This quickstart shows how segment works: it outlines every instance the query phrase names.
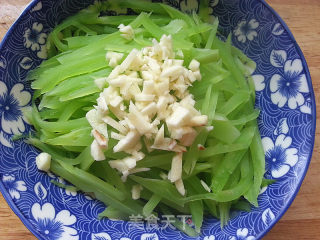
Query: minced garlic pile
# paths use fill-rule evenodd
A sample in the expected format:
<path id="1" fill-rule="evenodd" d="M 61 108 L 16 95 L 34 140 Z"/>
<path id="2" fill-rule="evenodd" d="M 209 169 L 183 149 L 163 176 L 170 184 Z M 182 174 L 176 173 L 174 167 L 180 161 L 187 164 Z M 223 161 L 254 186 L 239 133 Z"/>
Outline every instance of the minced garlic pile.
<path id="1" fill-rule="evenodd" d="M 150 170 L 146 168 L 136 169 L 136 162 L 143 159 L 145 154 L 141 152 L 142 140 L 150 153 L 155 149 L 176 152 L 172 160 L 172 166 L 167 178 L 176 184 L 178 190 L 183 196 L 185 192 L 181 178 L 182 174 L 182 158 L 186 148 L 192 144 L 197 134 L 195 127 L 206 126 L 209 118 L 194 108 L 195 101 L 187 89 L 197 80 L 201 80 L 200 63 L 193 59 L 187 68 L 183 66 L 185 60 L 175 59 L 171 36 L 163 35 L 159 43 L 153 39 L 153 46 L 140 50 L 133 49 L 123 61 L 123 53 L 108 52 L 106 57 L 113 70 L 107 78 L 94 80 L 102 92 L 97 100 L 97 106 L 92 110 L 88 112 L 86 116 L 93 129 L 92 133 L 94 140 L 91 146 L 91 155 L 96 161 L 105 160 L 104 152 L 108 147 L 109 137 L 120 141 L 113 148 L 113 152 L 127 152 L 130 156 L 123 159 L 109 161 L 110 166 L 122 173 L 124 182 L 129 174 Z M 108 87 L 104 88 L 107 82 Z M 165 127 L 168 131 L 166 135 Z"/>

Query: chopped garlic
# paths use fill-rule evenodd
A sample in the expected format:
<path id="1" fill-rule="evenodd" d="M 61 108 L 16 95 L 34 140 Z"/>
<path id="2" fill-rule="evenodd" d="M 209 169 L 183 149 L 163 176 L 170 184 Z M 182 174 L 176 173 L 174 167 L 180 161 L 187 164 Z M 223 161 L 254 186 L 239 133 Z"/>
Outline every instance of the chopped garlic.
<path id="1" fill-rule="evenodd" d="M 201 184 L 203 187 L 207 192 L 211 192 L 211 190 L 209 186 L 202 180 L 200 180 Z"/>
<path id="2" fill-rule="evenodd" d="M 184 107 L 178 106 L 174 111 L 170 117 L 168 118 L 167 118 L 166 122 L 169 128 L 172 128 L 177 127 L 182 124 L 184 123 L 184 121 L 190 117 L 190 111 Z"/>
<path id="3" fill-rule="evenodd" d="M 183 146 L 176 144 L 172 150 L 173 152 L 182 153 L 187 151 L 185 146 Z"/>
<path id="4" fill-rule="evenodd" d="M 38 169 L 42 171 L 49 172 L 51 164 L 51 155 L 45 152 L 43 152 L 39 154 L 36 158 L 36 164 Z"/>
<path id="5" fill-rule="evenodd" d="M 120 74 L 122 73 L 120 72 L 123 72 L 120 66 L 121 65 L 119 65 L 115 67 L 112 71 L 107 78 L 107 80 L 110 79 L 112 79 L 116 77 Z"/>
<path id="6" fill-rule="evenodd" d="M 200 81 L 202 78 L 200 71 L 199 70 L 195 72 L 194 73 L 194 74 L 196 78 L 196 80 Z"/>
<path id="7" fill-rule="evenodd" d="M 94 128 L 99 124 L 101 120 L 98 112 L 96 109 L 91 109 L 93 110 L 88 111 L 86 115 L 86 118 L 89 123 L 90 124 L 92 128 Z"/>
<path id="8" fill-rule="evenodd" d="M 200 115 L 202 116 L 193 116 L 195 117 L 191 118 L 190 123 L 191 126 L 206 126 L 208 122 L 208 116 L 204 115 Z"/>
<path id="9" fill-rule="evenodd" d="M 130 102 L 128 118 L 135 127 L 140 134 L 141 135 L 142 135 L 151 131 L 152 127 L 152 125 L 147 120 L 143 114 L 137 110 L 136 106 L 131 102 Z"/>
<path id="10" fill-rule="evenodd" d="M 150 152 L 157 149 L 176 153 L 172 160 L 171 169 L 167 177 L 170 181 L 175 183 L 176 187 L 180 194 L 185 195 L 185 191 L 182 179 L 182 155 L 194 141 L 198 133 L 197 128 L 208 125 L 208 117 L 200 113 L 195 107 L 195 101 L 188 89 L 195 81 L 201 80 L 200 63 L 193 59 L 188 67 L 184 67 L 184 59 L 175 59 L 175 55 L 183 58 L 183 53 L 180 49 L 176 54 L 173 50 L 172 37 L 163 35 L 159 41 L 152 39 L 153 46 L 146 47 L 141 50 L 133 49 L 122 61 L 123 54 L 109 51 L 106 55 L 109 64 L 113 69 L 109 76 L 95 82 L 102 92 L 97 100 L 97 107 L 86 114 L 88 121 L 93 128 L 92 133 L 95 139 L 91 146 L 91 154 L 95 160 L 101 160 L 105 158 L 103 152 L 107 145 L 109 139 L 107 125 L 111 127 L 110 137 L 119 141 L 113 148 L 113 152 L 125 152 L 130 155 L 123 159 L 109 161 L 110 166 L 118 170 L 122 175 L 122 180 L 125 181 L 129 175 L 137 172 L 151 170 L 135 168 L 137 161 L 144 159 L 145 155 L 141 152 L 142 146 L 141 140 L 143 140 L 148 151 Z M 131 26 L 121 24 L 119 28 L 122 36 L 129 40 L 134 39 L 134 32 Z M 135 198 L 138 198 L 138 192 L 135 192 Z M 110 116 L 114 115 L 116 119 Z"/>
<path id="11" fill-rule="evenodd" d="M 197 60 L 193 59 L 190 63 L 189 65 L 189 69 L 193 72 L 195 72 L 199 70 L 200 66 L 200 64 Z"/>
<path id="12" fill-rule="evenodd" d="M 99 110 L 100 108 L 103 112 L 107 112 L 109 110 L 108 108 L 108 104 L 106 102 L 105 98 L 100 94 L 99 98 L 97 99 L 97 103 Z"/>
<path id="13" fill-rule="evenodd" d="M 141 113 L 144 115 L 153 116 L 157 111 L 157 106 L 155 102 L 152 102 L 149 104 L 141 110 Z"/>
<path id="14" fill-rule="evenodd" d="M 132 199 L 134 200 L 138 200 L 140 198 L 140 194 L 143 188 L 142 186 L 137 184 L 138 185 L 133 185 L 132 188 L 131 193 L 132 191 Z"/>
<path id="15" fill-rule="evenodd" d="M 183 196 L 185 196 L 186 193 L 182 179 L 180 179 L 176 181 L 175 184 L 176 187 L 179 193 Z"/>
<path id="16" fill-rule="evenodd" d="M 110 51 L 108 51 L 106 55 L 106 60 L 109 61 L 109 66 L 111 67 L 115 67 L 117 66 L 119 61 L 123 58 L 123 53 L 119 53 Z"/>
<path id="17" fill-rule="evenodd" d="M 136 58 L 137 53 L 138 55 L 138 51 L 137 49 L 133 49 L 122 63 L 119 65 L 122 72 L 126 71 L 130 66 Z"/>
<path id="18" fill-rule="evenodd" d="M 181 179 L 182 173 L 182 153 L 178 153 L 173 157 L 172 162 L 171 169 L 169 173 L 168 178 L 171 182 L 175 182 L 180 179 Z"/>
<path id="19" fill-rule="evenodd" d="M 175 61 L 174 59 L 172 64 L 176 66 L 183 66 L 184 60 L 175 59 Z"/>
<path id="20" fill-rule="evenodd" d="M 91 133 L 95 140 L 98 144 L 100 148 L 105 149 L 108 147 L 108 139 L 98 131 L 95 129 L 93 129 Z"/>
<path id="21" fill-rule="evenodd" d="M 163 180 L 167 180 L 168 179 L 168 175 L 166 173 L 162 172 L 161 171 L 159 175 Z"/>
<path id="22" fill-rule="evenodd" d="M 206 129 L 209 133 L 211 131 L 215 128 L 212 126 L 207 126 Z"/>
<path id="23" fill-rule="evenodd" d="M 141 93 L 143 94 L 138 94 L 135 96 L 135 100 L 137 101 L 150 102 L 154 100 L 155 99 L 155 95 L 149 94 L 145 94 Z"/>
<path id="24" fill-rule="evenodd" d="M 154 140 L 154 144 L 155 146 L 159 146 L 164 143 L 165 139 L 164 134 L 164 125 L 162 125 L 160 129 L 158 131 L 156 135 Z"/>
<path id="25" fill-rule="evenodd" d="M 122 33 L 121 36 L 128 40 L 132 40 L 133 39 L 135 34 L 134 35 L 134 31 L 133 29 L 130 25 L 126 26 L 124 24 L 120 24 L 118 27 L 120 32 Z"/>
<path id="26" fill-rule="evenodd" d="M 192 128 L 190 128 L 190 131 L 186 133 L 181 137 L 180 142 L 183 146 L 191 146 L 195 139 L 197 135 L 197 131 Z"/>
<path id="27" fill-rule="evenodd" d="M 106 78 L 98 78 L 94 80 L 95 85 L 101 90 L 103 90 L 106 84 Z"/>
<path id="28" fill-rule="evenodd" d="M 95 161 L 101 161 L 106 159 L 103 151 L 99 144 L 96 140 L 93 140 L 92 144 L 91 145 L 91 155 Z"/>
<path id="29" fill-rule="evenodd" d="M 119 106 L 122 102 L 123 101 L 122 97 L 118 96 L 117 96 L 114 98 L 109 102 L 111 106 L 115 108 Z"/>
<path id="30" fill-rule="evenodd" d="M 104 117 L 102 119 L 105 123 L 109 125 L 113 128 L 120 132 L 120 133 L 125 134 L 127 131 L 127 129 L 122 125 L 118 122 L 112 118 L 108 116 Z"/>
<path id="31" fill-rule="evenodd" d="M 177 144 L 177 142 L 173 139 L 168 138 L 164 138 L 163 143 L 158 145 L 154 144 L 150 147 L 153 149 L 155 149 L 167 151 L 175 151 L 176 153 L 175 148 Z M 179 151 L 178 151 L 176 152 L 181 152 Z"/>
<path id="32" fill-rule="evenodd" d="M 202 151 L 203 150 L 205 150 L 205 147 L 201 144 L 199 144 L 197 145 L 198 149 Z"/>
<path id="33" fill-rule="evenodd" d="M 141 159 L 144 159 L 145 155 L 143 152 L 134 151 L 133 150 L 132 155 L 137 161 L 143 160 Z"/>
<path id="34" fill-rule="evenodd" d="M 128 171 L 126 171 L 122 173 L 123 175 L 121 176 L 121 180 L 124 182 L 126 182 L 128 176 L 135 173 L 150 171 L 150 168 L 134 168 Z"/>
<path id="35" fill-rule="evenodd" d="M 116 152 L 125 151 L 130 149 L 136 145 L 139 140 L 140 136 L 139 136 L 138 132 L 134 131 L 130 131 L 125 137 L 118 142 L 116 146 L 114 146 L 113 151 Z"/>
<path id="36" fill-rule="evenodd" d="M 115 139 L 116 140 L 120 140 L 124 138 L 125 136 L 112 131 L 111 134 L 111 138 Z"/>
<path id="37" fill-rule="evenodd" d="M 143 89 L 142 93 L 145 94 L 153 94 L 154 90 L 154 86 L 155 86 L 153 81 L 147 81 L 149 80 L 143 82 Z"/>
<path id="38" fill-rule="evenodd" d="M 176 53 L 176 56 L 181 58 L 185 58 L 184 57 L 183 51 L 179 49 Z"/>
<path id="39" fill-rule="evenodd" d="M 123 159 L 117 160 L 111 160 L 108 162 L 111 168 L 117 169 L 119 172 L 124 173 L 128 172 L 131 168 L 132 170 L 136 165 L 136 161 L 135 159 L 131 157 L 128 157 Z"/>
<path id="40" fill-rule="evenodd" d="M 175 79 L 177 79 L 183 72 L 184 68 L 181 66 L 172 66 L 170 67 L 169 67 L 163 70 L 160 76 L 161 78 L 165 78 L 168 77 L 174 80 Z"/>
<path id="41" fill-rule="evenodd" d="M 198 81 L 197 76 L 194 72 L 193 73 L 190 69 L 187 73 L 186 71 L 186 76 L 189 80 L 191 83 L 195 82 L 197 79 Z"/>

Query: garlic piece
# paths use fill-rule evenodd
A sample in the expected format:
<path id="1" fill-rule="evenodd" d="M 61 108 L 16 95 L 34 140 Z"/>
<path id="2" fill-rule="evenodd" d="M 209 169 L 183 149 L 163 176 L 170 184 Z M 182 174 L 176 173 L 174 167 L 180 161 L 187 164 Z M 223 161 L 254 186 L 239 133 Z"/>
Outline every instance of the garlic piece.
<path id="1" fill-rule="evenodd" d="M 45 152 L 43 152 L 39 154 L 36 158 L 36 165 L 38 169 L 42 171 L 49 172 L 51 164 L 51 155 Z"/>

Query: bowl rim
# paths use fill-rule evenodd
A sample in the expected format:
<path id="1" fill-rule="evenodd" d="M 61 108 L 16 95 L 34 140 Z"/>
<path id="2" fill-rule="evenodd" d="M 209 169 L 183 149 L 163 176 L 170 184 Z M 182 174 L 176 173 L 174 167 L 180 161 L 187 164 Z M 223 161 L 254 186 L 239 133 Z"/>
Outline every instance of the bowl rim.
<path id="1" fill-rule="evenodd" d="M 311 114 L 312 118 L 311 126 L 313 135 L 312 136 L 312 143 L 306 164 L 304 171 L 302 174 L 298 184 L 294 192 L 291 196 L 286 205 L 278 215 L 269 226 L 262 231 L 256 238 L 261 239 L 266 235 L 283 216 L 287 211 L 292 204 L 298 193 L 305 178 L 311 162 L 314 148 L 317 116 L 316 115 L 316 104 L 312 81 L 309 69 L 304 55 L 299 45 L 295 39 L 291 31 L 288 26 L 285 22 L 276 11 L 276 10 L 269 5 L 265 0 L 260 0 L 263 5 L 275 16 L 281 25 L 282 25 L 292 41 L 301 59 L 306 75 L 312 101 L 312 110 Z"/>
<path id="2" fill-rule="evenodd" d="M 45 239 L 43 235 L 37 231 L 36 230 L 29 219 L 26 218 L 23 213 L 19 210 L 17 206 L 14 202 L 9 193 L 6 189 L 2 181 L 0 179 L 0 191 L 3 197 L 9 206 L 16 215 L 25 226 L 36 238 L 41 239 Z M 18 26 L 21 21 L 22 17 L 25 15 L 34 7 L 41 1 L 39 0 L 32 0 L 23 10 L 15 21 L 10 27 L 9 29 L 4 36 L 1 42 L 0 43 L 0 53 L 1 53 L 3 46 L 14 30 L 16 26 Z"/>
<path id="3" fill-rule="evenodd" d="M 313 88 L 312 81 L 309 69 L 304 55 L 299 45 L 296 41 L 291 31 L 288 26 L 285 22 L 275 10 L 264 0 L 260 0 L 261 4 L 263 4 L 276 18 L 288 34 L 296 49 L 301 59 L 308 81 L 308 85 L 310 92 L 312 103 L 312 108 L 311 113 L 312 119 L 311 123 L 312 131 L 312 143 L 304 171 L 294 192 L 291 196 L 286 205 L 282 210 L 271 223 L 262 231 L 256 236 L 256 239 L 262 239 L 274 226 L 283 216 L 287 211 L 292 204 L 298 193 L 305 178 L 311 162 L 314 148 L 315 137 L 316 127 L 316 105 L 315 96 Z M 25 226 L 33 235 L 39 239 L 44 239 L 43 235 L 37 231 L 30 221 L 24 215 L 18 208 L 4 186 L 3 182 L 0 179 L 0 191 L 3 197 L 9 206 L 16 215 Z M 0 43 L 0 53 L 5 43 L 12 33 L 16 26 L 20 23 L 22 16 L 26 15 L 30 10 L 38 4 L 42 0 L 32 0 L 24 9 L 14 23 L 12 24 Z"/>

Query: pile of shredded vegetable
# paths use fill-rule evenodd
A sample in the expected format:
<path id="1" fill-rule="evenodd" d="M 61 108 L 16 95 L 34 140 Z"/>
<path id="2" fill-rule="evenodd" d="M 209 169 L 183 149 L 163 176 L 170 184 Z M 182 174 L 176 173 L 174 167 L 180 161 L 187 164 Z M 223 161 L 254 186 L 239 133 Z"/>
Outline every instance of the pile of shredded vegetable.
<path id="1" fill-rule="evenodd" d="M 37 159 L 39 165 L 72 183 L 77 190 L 92 194 L 108 206 L 99 216 L 126 220 L 132 215 L 141 215 L 147 217 L 153 214 L 191 214 L 195 228 L 184 225 L 176 219 L 175 226 L 191 236 L 197 236 L 200 231 L 204 217 L 211 215 L 220 219 L 222 227 L 228 222 L 230 209 L 249 210 L 251 205 L 258 206 L 257 199 L 261 188 L 271 182 L 263 178 L 265 170 L 265 157 L 257 124 L 258 110 L 254 108 L 255 91 L 249 68 L 254 69 L 256 64 L 231 44 L 231 35 L 225 42 L 218 38 L 218 18 L 209 24 L 208 1 L 201 1 L 199 14 L 187 15 L 165 4 L 125 0 L 110 0 L 92 5 L 64 21 L 53 30 L 48 39 L 47 47 L 49 59 L 30 72 L 29 77 L 34 93 L 32 110 L 24 113 L 36 131 L 25 140 L 43 152 Z M 129 8 L 137 15 L 106 16 L 106 11 Z M 44 164 L 42 159 L 52 160 Z M 70 187 L 55 183 L 61 187 Z"/>

